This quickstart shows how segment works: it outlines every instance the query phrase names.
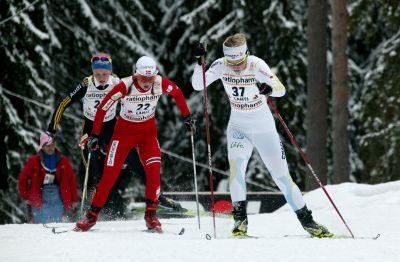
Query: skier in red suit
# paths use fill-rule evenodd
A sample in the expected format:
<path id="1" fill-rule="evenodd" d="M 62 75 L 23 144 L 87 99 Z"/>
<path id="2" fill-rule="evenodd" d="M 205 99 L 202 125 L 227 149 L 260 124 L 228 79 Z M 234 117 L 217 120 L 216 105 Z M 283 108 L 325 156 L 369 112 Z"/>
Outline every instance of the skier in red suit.
<path id="1" fill-rule="evenodd" d="M 146 189 L 145 193 L 146 203 L 145 219 L 147 228 L 151 230 L 162 231 L 161 226 L 156 214 L 156 210 L 160 188 L 160 177 L 161 155 L 160 148 L 157 138 L 157 132 L 155 114 L 157 103 L 163 93 L 167 93 L 173 97 L 184 119 L 185 124 L 189 130 L 195 129 L 195 121 L 191 116 L 184 97 L 180 89 L 166 77 L 158 75 L 157 65 L 151 57 L 143 56 L 137 61 L 134 74 L 121 80 L 106 96 L 99 105 L 95 118 L 91 135 L 88 139 L 87 146 L 92 151 L 98 150 L 98 138 L 105 114 L 118 100 L 122 100 L 120 114 L 115 127 L 114 132 L 109 144 L 102 177 L 96 188 L 91 205 L 84 218 L 76 223 L 75 231 L 87 231 L 95 225 L 100 211 L 107 199 L 110 190 L 118 178 L 122 166 L 130 150 L 135 147 L 146 172 Z"/>

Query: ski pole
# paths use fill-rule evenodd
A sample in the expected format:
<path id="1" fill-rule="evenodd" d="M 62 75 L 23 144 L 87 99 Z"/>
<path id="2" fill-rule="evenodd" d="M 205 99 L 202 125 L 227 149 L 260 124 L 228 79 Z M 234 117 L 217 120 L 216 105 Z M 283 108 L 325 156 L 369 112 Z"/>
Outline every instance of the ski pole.
<path id="1" fill-rule="evenodd" d="M 209 128 L 208 107 L 208 103 L 206 87 L 206 67 L 205 56 L 201 56 L 202 67 L 204 94 L 204 108 L 206 124 L 207 142 L 208 159 L 209 163 L 209 177 L 210 181 L 211 201 L 211 205 L 213 217 L 213 222 L 214 238 L 216 238 L 216 224 L 215 220 L 214 199 L 214 188 L 213 184 L 212 163 L 211 156 L 210 135 Z M 206 43 L 204 43 L 204 47 L 206 50 Z"/>
<path id="2" fill-rule="evenodd" d="M 87 186 L 89 173 L 89 169 L 91 156 L 91 151 L 89 151 L 88 155 L 88 159 L 86 167 L 85 174 L 84 184 L 82 197 L 81 206 L 81 212 L 83 212 L 83 207 L 84 203 L 87 198 Z"/>
<path id="3" fill-rule="evenodd" d="M 200 218 L 199 205 L 198 194 L 197 179 L 196 164 L 195 155 L 194 138 L 194 131 L 192 127 L 191 130 L 191 136 L 192 152 L 193 164 L 194 176 L 195 192 L 197 209 L 198 225 L 200 231 Z"/>
<path id="4" fill-rule="evenodd" d="M 312 167 L 310 163 L 305 154 L 300 147 L 281 116 L 277 108 L 270 97 L 268 97 L 268 102 L 271 107 L 274 111 L 277 117 L 280 121 L 284 128 L 286 132 L 297 149 L 303 160 L 310 171 L 316 180 L 319 185 L 322 189 L 329 200 L 344 224 L 354 240 L 354 235 L 333 201 L 320 179 Z"/>

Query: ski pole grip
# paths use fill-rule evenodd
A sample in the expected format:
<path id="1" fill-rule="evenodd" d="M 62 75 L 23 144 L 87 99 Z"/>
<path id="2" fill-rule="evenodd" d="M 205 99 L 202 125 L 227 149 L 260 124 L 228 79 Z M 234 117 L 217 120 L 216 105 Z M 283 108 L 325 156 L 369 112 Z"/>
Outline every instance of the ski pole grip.
<path id="1" fill-rule="evenodd" d="M 205 41 L 201 43 L 203 45 L 205 53 L 207 50 L 207 42 Z M 206 63 L 206 59 L 204 54 L 200 59 L 201 59 L 201 63 L 204 64 Z"/>

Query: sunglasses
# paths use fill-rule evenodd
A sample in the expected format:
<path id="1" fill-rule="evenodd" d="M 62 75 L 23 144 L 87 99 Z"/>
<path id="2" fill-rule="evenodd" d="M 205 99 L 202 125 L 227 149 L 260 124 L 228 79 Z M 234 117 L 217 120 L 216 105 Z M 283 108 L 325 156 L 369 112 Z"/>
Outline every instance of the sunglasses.
<path id="1" fill-rule="evenodd" d="M 149 77 L 138 74 L 137 75 L 136 77 L 138 81 L 143 82 L 154 82 L 157 75 L 151 76 Z"/>
<path id="2" fill-rule="evenodd" d="M 224 56 L 224 60 L 225 64 L 232 66 L 236 66 L 241 64 L 242 63 L 248 58 L 248 54 L 246 54 L 243 58 L 237 61 L 231 61 L 227 60 Z"/>
<path id="3" fill-rule="evenodd" d="M 111 57 L 107 56 L 94 56 L 91 58 L 91 62 L 101 61 L 104 62 L 110 62 L 111 64 L 112 60 Z"/>

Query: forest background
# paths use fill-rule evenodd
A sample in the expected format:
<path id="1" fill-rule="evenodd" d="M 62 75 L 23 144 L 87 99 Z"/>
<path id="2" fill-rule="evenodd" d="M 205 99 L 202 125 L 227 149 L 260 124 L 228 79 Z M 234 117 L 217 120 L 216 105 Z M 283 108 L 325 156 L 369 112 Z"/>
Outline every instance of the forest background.
<path id="1" fill-rule="evenodd" d="M 202 92 L 193 92 L 190 81 L 195 61 L 192 50 L 193 43 L 200 41 L 207 43 L 207 64 L 222 56 L 222 42 L 229 35 L 242 31 L 247 37 L 250 53 L 265 60 L 287 88 L 286 96 L 274 100 L 294 136 L 306 153 L 325 183 L 337 183 L 347 181 L 372 184 L 398 180 L 400 176 L 399 145 L 400 67 L 400 5 L 398 0 L 334 0 L 330 1 L 252 0 L 209 0 L 205 1 L 165 0 L 111 0 L 103 1 L 81 0 L 66 1 L 58 0 L 0 0 L 0 160 L 1 180 L 0 223 L 22 223 L 26 216 L 26 206 L 18 196 L 17 181 L 25 161 L 38 147 L 39 134 L 46 129 L 52 112 L 59 101 L 85 77 L 91 75 L 90 58 L 92 53 L 103 52 L 111 54 L 115 73 L 122 78 L 132 73 L 132 65 L 143 54 L 156 59 L 161 74 L 166 75 L 182 89 L 192 111 L 197 116 L 198 130 L 195 137 L 197 162 L 208 164 Z M 163 151 L 162 186 L 164 191 L 194 191 L 192 163 L 183 161 L 182 157 L 191 159 L 190 138 L 183 125 L 179 111 L 171 98 L 164 96 L 160 101 L 157 113 L 159 140 Z M 225 132 L 230 112 L 229 102 L 220 83 L 215 83 L 208 90 L 211 142 L 213 167 L 220 171 L 214 173 L 214 182 L 218 190 L 226 190 L 228 169 Z M 343 21 L 346 34 L 345 59 L 345 103 L 338 107 L 347 115 L 343 120 L 346 136 L 342 136 L 347 153 L 337 153 L 346 161 L 334 161 L 337 134 L 335 130 L 337 107 L 335 83 L 335 42 L 335 24 Z M 80 181 L 82 176 L 79 146 L 82 106 L 78 103 L 66 110 L 58 131 L 58 144 L 63 153 L 69 157 Z M 282 127 L 277 121 L 292 177 L 303 191 L 314 187 L 307 182 L 307 169 Z M 248 191 L 278 191 L 256 151 L 255 151 L 247 167 Z M 143 186 L 133 174 L 124 194 L 133 201 L 142 198 Z M 208 168 L 197 167 L 199 190 L 209 191 Z M 346 9 L 335 21 L 335 7 Z M 339 175 L 334 163 L 340 167 L 348 167 L 338 180 Z M 322 76 L 322 83 L 316 86 L 311 81 Z M 313 119 L 313 112 L 323 120 L 322 124 Z M 318 90 L 323 92 L 312 98 L 312 90 Z M 322 143 L 312 139 L 322 136 Z M 321 51 L 323 56 L 311 57 Z"/>

